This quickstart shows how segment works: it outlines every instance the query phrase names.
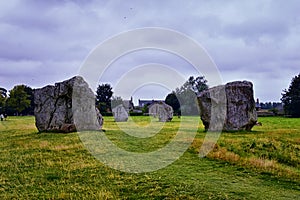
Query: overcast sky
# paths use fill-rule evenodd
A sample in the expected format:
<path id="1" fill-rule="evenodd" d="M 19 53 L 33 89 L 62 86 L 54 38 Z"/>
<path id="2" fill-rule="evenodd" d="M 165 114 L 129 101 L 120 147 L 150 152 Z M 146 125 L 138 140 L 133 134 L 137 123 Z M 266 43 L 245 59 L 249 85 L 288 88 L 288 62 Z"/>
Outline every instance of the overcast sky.
<path id="1" fill-rule="evenodd" d="M 224 83 L 236 80 L 247 80 L 252 81 L 254 85 L 255 97 L 263 101 L 280 101 L 282 90 L 288 87 L 292 78 L 300 72 L 300 3 L 296 0 L 283 1 L 278 0 L 224 1 L 175 1 L 168 1 L 156 0 L 148 1 L 136 0 L 119 1 L 115 0 L 107 1 L 80 0 L 68 1 L 51 0 L 47 1 L 21 0 L 0 1 L 0 86 L 9 89 L 18 84 L 25 84 L 34 88 L 40 87 L 64 80 L 78 74 L 83 61 L 97 45 L 114 35 L 131 29 L 147 27 L 159 27 L 171 29 L 181 32 L 194 39 L 203 46 L 216 64 L 219 70 Z M 151 62 L 160 63 L 170 66 L 176 66 L 187 77 L 194 74 L 189 69 L 188 64 L 174 56 L 159 52 L 154 57 L 151 51 L 133 54 L 130 59 L 124 59 L 115 63 L 116 68 L 122 69 L 126 65 L 136 66 Z M 159 93 L 151 92 L 152 87 L 148 87 L 137 92 L 133 98 L 152 98 L 163 99 L 169 90 L 163 90 Z M 111 80 L 107 79 L 105 81 L 115 84 L 114 76 L 116 72 L 111 68 Z"/>

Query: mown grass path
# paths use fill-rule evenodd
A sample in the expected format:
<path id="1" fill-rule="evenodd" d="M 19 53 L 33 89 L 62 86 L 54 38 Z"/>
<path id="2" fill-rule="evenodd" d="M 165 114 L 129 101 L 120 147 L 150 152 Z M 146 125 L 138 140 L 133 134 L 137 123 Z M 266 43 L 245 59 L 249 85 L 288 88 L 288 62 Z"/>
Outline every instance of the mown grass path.
<path id="1" fill-rule="evenodd" d="M 283 118 L 261 118 L 263 126 L 254 128 L 252 132 L 228 133 L 223 133 L 214 151 L 209 154 L 207 158 L 201 159 L 196 154 L 205 134 L 200 126 L 196 137 L 192 145 L 182 157 L 167 167 L 151 173 L 134 174 L 121 172 L 110 168 L 97 161 L 84 147 L 78 137 L 78 133 L 62 134 L 47 133 L 37 134 L 33 117 L 9 117 L 7 121 L 0 122 L 0 199 L 7 199 L 300 199 L 299 159 L 300 129 L 300 120 Z M 179 123 L 179 119 L 175 119 L 172 123 L 166 124 L 158 135 L 147 140 L 141 139 L 132 142 L 132 136 L 128 136 L 119 130 L 111 117 L 105 117 L 105 123 L 106 135 L 116 144 L 133 151 L 151 151 L 164 145 L 171 138 Z M 143 125 L 149 118 L 136 117 L 134 121 Z"/>

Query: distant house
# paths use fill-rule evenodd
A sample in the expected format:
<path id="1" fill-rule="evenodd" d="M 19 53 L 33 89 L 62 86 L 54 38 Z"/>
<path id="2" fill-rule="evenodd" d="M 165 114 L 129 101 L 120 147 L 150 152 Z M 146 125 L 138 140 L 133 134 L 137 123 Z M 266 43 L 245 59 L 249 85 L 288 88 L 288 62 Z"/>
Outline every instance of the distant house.
<path id="1" fill-rule="evenodd" d="M 160 102 L 164 102 L 164 100 L 153 100 L 155 99 L 149 100 L 143 100 L 139 99 L 138 102 L 138 106 L 141 108 L 145 106 L 145 105 L 149 105 L 148 106 L 152 104 L 153 103 Z"/>

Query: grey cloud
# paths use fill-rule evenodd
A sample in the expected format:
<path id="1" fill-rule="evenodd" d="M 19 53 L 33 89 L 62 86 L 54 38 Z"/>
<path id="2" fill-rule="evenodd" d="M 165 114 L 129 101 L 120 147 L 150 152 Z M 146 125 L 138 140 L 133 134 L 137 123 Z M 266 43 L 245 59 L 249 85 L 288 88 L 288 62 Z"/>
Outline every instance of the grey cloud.
<path id="1" fill-rule="evenodd" d="M 231 37 L 236 38 L 240 38 L 244 39 L 246 43 L 252 43 L 261 42 L 260 39 L 267 36 L 267 37 L 271 38 L 272 42 L 276 42 L 276 41 L 284 39 L 289 33 L 289 29 L 288 24 L 272 19 L 250 19 L 237 24 L 230 24 L 224 27 L 224 33 Z"/>
<path id="2" fill-rule="evenodd" d="M 259 85 L 257 96 L 276 100 L 281 91 L 288 84 L 281 85 L 277 80 L 289 79 L 299 72 L 300 60 L 298 54 L 300 50 L 300 18 L 298 14 L 300 6 L 297 0 L 285 1 L 228 1 L 221 4 L 217 1 L 137 1 L 87 1 L 79 0 L 69 1 L 65 0 L 37 1 L 32 0 L 24 1 L 11 0 L 0 4 L 0 85 L 9 88 L 20 81 L 33 86 L 39 86 L 61 80 L 75 74 L 79 71 L 80 65 L 92 49 L 111 36 L 130 29 L 154 26 L 169 28 L 186 34 L 201 44 L 208 52 L 216 62 L 224 78 L 224 82 L 234 79 L 249 78 Z M 126 71 L 131 66 L 152 62 L 156 62 L 169 65 L 188 74 L 193 73 L 188 64 L 171 55 L 167 56 L 161 54 L 143 53 L 132 55 L 117 62 L 111 70 L 112 77 Z M 264 77 L 268 77 L 270 84 L 274 80 L 277 86 L 270 89 L 270 93 L 267 97 L 259 88 L 263 86 Z M 171 42 L 162 37 L 161 42 Z"/>

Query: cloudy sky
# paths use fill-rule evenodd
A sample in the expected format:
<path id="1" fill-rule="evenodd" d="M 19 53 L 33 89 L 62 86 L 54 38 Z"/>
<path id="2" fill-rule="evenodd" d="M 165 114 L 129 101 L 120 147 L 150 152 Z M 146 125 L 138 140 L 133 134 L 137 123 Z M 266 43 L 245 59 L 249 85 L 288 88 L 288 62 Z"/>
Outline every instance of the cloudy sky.
<path id="1" fill-rule="evenodd" d="M 18 84 L 25 84 L 34 88 L 40 87 L 64 80 L 78 74 L 86 58 L 97 46 L 112 36 L 128 30 L 146 27 L 160 27 L 178 31 L 192 38 L 204 47 L 215 63 L 220 73 L 223 83 L 236 80 L 248 80 L 254 82 L 255 97 L 263 101 L 280 101 L 282 89 L 288 88 L 291 78 L 300 73 L 300 17 L 299 13 L 300 7 L 299 1 L 267 0 L 237 1 L 195 1 L 163 1 L 159 0 L 145 1 L 134 0 L 123 1 L 113 0 L 109 1 L 77 0 L 72 1 L 60 0 L 39 1 L 35 0 L 11 0 L 9 1 L 0 1 L 0 86 L 9 89 Z M 115 61 L 103 81 L 111 83 L 114 88 L 115 79 L 125 73 L 129 66 L 133 67 L 149 63 L 159 63 L 170 67 L 174 67 L 186 77 L 195 74 L 188 63 L 177 57 L 164 52 L 145 51 L 136 52 Z M 133 98 L 153 98 L 164 99 L 168 89 L 161 89 L 161 93 L 150 90 L 156 87 L 147 87 L 137 90 Z"/>

